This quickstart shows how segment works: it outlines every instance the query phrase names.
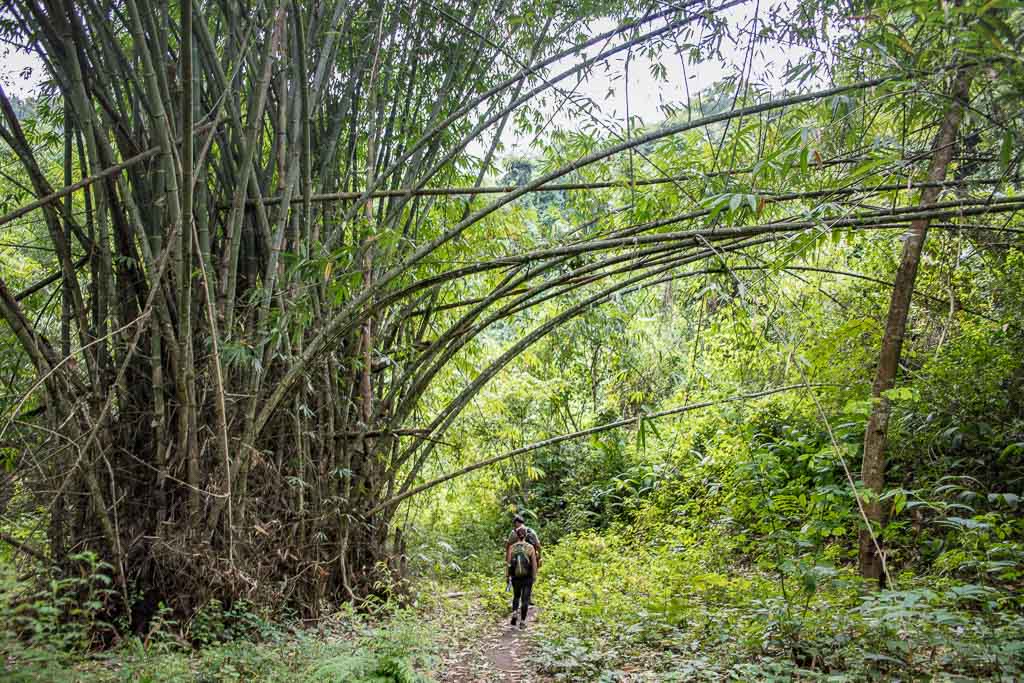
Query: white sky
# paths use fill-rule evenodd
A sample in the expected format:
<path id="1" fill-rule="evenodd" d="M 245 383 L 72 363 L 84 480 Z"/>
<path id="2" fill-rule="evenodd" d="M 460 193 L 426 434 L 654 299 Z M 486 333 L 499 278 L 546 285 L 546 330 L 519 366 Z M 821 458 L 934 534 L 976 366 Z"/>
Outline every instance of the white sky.
<path id="1" fill-rule="evenodd" d="M 14 49 L 8 45 L 0 45 L 0 83 L 8 94 L 23 98 L 31 96 L 33 92 L 45 76 L 41 63 L 35 55 Z M 29 71 L 23 74 L 25 70 Z"/>
<path id="2" fill-rule="evenodd" d="M 722 45 L 722 61 L 711 60 L 685 66 L 685 75 L 680 56 L 667 49 L 657 57 L 668 78 L 663 82 L 651 76 L 652 62 L 637 50 L 630 52 L 628 89 L 625 84 L 627 52 L 619 53 L 604 66 L 595 66 L 588 80 L 578 85 L 574 76 L 557 84 L 565 90 L 573 90 L 580 99 L 590 98 L 596 105 L 591 111 L 592 116 L 579 116 L 574 119 L 569 114 L 579 112 L 579 106 L 568 104 L 560 109 L 558 105 L 564 98 L 549 90 L 544 111 L 556 127 L 571 129 L 586 127 L 620 131 L 624 129 L 628 94 L 630 114 L 646 124 L 654 123 L 666 117 L 661 108 L 666 103 L 681 108 L 687 101 L 687 87 L 692 96 L 726 76 L 738 73 L 746 57 L 746 38 L 741 36 L 737 45 L 726 39 Z M 36 56 L 0 44 L 0 81 L 9 94 L 30 97 L 46 74 Z M 750 72 L 751 80 L 778 87 L 788 61 L 795 60 L 807 52 L 780 45 L 770 45 L 761 47 L 753 58 Z M 731 8 L 722 14 L 733 31 L 749 23 L 758 3 L 751 2 Z M 503 136 L 505 155 L 527 154 L 533 137 L 516 135 L 509 124 Z M 588 33 L 593 34 L 605 31 L 612 27 L 611 22 L 600 22 L 589 27 Z M 574 57 L 551 67 L 550 73 L 557 73 L 581 57 Z M 762 22 L 769 16 L 769 2 L 759 9 Z M 472 149 L 478 155 L 482 149 Z M 773 5 L 782 0 L 772 0 Z"/>
<path id="3" fill-rule="evenodd" d="M 597 115 L 604 127 L 620 131 L 624 129 L 627 107 L 627 90 L 630 117 L 640 117 L 642 124 L 654 124 L 667 116 L 662 108 L 666 103 L 680 110 L 687 102 L 687 91 L 693 99 L 701 91 L 728 76 L 739 73 L 746 57 L 747 37 L 740 34 L 737 45 L 727 38 L 721 44 L 722 58 L 691 64 L 685 54 L 681 57 L 672 48 L 666 49 L 654 60 L 648 59 L 641 49 L 619 53 L 609 60 L 606 67 L 596 66 L 588 80 L 576 88 L 576 94 L 597 104 L 590 112 Z M 807 50 L 777 44 L 757 46 L 749 67 L 749 80 L 779 89 L 788 63 L 807 55 Z M 570 117 L 569 110 L 579 111 L 579 106 L 566 105 L 560 112 L 555 104 L 564 98 L 549 92 L 546 110 L 555 126 L 572 129 L 579 128 L 589 119 L 589 125 L 594 126 L 593 117 L 577 116 L 575 120 Z M 751 2 L 727 10 L 719 15 L 727 20 L 732 31 L 748 26 L 753 18 L 756 3 Z M 505 133 L 506 153 L 526 153 L 532 138 Z M 614 26 L 610 21 L 589 26 L 588 35 L 605 32 Z M 760 6 L 759 21 L 764 22 L 769 15 L 769 8 L 781 4 L 779 0 Z M 582 58 L 575 56 L 551 67 L 550 73 L 556 73 Z M 651 74 L 654 61 L 664 66 L 666 77 L 663 82 Z M 576 77 L 570 77 L 557 84 L 561 89 L 571 91 L 576 85 Z M 629 61 L 628 90 L 625 77 L 627 57 Z M 588 57 L 600 50 L 590 49 Z M 696 34 L 688 40 L 698 41 Z M 681 37 L 679 43 L 688 42 Z M 683 59 L 687 59 L 684 72 Z"/>

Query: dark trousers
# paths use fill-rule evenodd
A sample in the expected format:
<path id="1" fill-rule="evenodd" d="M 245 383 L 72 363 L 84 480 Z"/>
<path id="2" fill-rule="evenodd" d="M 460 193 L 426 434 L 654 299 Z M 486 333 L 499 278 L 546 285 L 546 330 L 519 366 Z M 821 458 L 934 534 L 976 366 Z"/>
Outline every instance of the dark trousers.
<path id="1" fill-rule="evenodd" d="M 521 621 L 526 619 L 531 596 L 533 583 L 534 581 L 533 577 L 525 577 L 523 578 L 512 578 L 513 593 L 512 610 L 514 615 L 519 608 Z"/>

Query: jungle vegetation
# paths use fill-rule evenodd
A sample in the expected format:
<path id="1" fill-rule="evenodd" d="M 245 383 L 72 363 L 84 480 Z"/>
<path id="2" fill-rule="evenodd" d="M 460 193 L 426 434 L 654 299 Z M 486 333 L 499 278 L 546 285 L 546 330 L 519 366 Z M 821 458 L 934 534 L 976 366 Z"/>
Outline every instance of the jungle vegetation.
<path id="1" fill-rule="evenodd" d="M 0 666 L 24 679 L 84 676 L 408 680 L 445 674 L 436 625 L 448 623 L 442 593 L 472 594 L 482 614 L 502 618 L 501 547 L 512 512 L 526 515 L 548 547 L 536 597 L 544 608 L 530 658 L 537 680 L 1012 679 L 1022 674 L 1024 527 L 1019 514 L 1024 476 L 1024 195 L 1024 9 L 1011 0 L 606 1 L 488 0 L 347 3 L 340 0 L 9 0 L 0 11 L 0 40 L 37 60 L 42 80 L 29 95 L 0 86 L 0 639 L 11 655 Z M 661 107 L 656 121 L 631 114 L 630 70 L 644 67 L 661 86 L 725 60 L 728 75 Z M 625 116 L 608 116 L 582 86 L 603 77 L 626 102 Z M 297 625 L 332 623 L 341 640 L 319 639 Z M 123 656 L 124 669 L 90 669 L 89 660 Z M 765 51 L 782 49 L 785 58 L 765 65 Z"/>

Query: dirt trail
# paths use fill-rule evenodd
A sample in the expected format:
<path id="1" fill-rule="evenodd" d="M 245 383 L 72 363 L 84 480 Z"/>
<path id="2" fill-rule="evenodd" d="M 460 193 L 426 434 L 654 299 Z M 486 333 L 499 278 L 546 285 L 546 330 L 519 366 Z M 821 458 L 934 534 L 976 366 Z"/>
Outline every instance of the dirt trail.
<path id="1" fill-rule="evenodd" d="M 496 618 L 494 614 L 481 608 L 475 595 L 468 594 L 449 599 L 452 607 L 448 611 L 448 646 L 443 654 L 436 676 L 441 683 L 540 683 L 548 679 L 534 672 L 535 664 L 530 655 L 533 648 L 531 630 L 534 626 L 536 608 L 530 608 L 527 629 L 523 630 L 510 625 L 507 618 Z"/>

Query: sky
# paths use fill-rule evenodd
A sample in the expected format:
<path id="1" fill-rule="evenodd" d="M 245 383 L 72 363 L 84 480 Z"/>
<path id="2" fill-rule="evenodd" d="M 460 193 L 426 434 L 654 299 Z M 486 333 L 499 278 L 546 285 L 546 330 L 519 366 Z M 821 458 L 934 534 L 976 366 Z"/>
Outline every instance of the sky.
<path id="1" fill-rule="evenodd" d="M 666 117 L 662 108 L 666 103 L 680 108 L 687 102 L 687 90 L 693 95 L 729 75 L 737 73 L 744 61 L 746 50 L 745 38 L 741 35 L 738 44 L 726 39 L 721 46 L 722 59 L 683 65 L 681 57 L 672 50 L 664 50 L 654 61 L 637 51 L 617 54 L 603 66 L 598 66 L 584 82 L 577 84 L 575 77 L 566 78 L 558 86 L 575 92 L 577 101 L 587 99 L 595 103 L 590 115 L 573 118 L 571 114 L 579 114 L 579 105 L 558 106 L 563 98 L 557 94 L 550 94 L 543 114 L 556 127 L 573 130 L 583 127 L 623 131 L 627 107 L 632 117 L 639 117 L 644 124 L 655 123 Z M 8 93 L 29 98 L 45 76 L 38 57 L 0 44 L 0 82 Z M 778 87 L 788 61 L 803 56 L 804 52 L 779 45 L 769 45 L 761 48 L 753 57 L 750 74 L 753 80 Z M 734 29 L 749 25 L 757 7 L 762 20 L 769 15 L 770 3 L 749 2 L 729 9 L 719 15 Z M 507 155 L 527 154 L 535 136 L 518 134 L 508 125 L 502 140 Z M 594 35 L 612 28 L 612 23 L 605 21 L 587 27 L 587 33 Z M 551 67 L 550 73 L 557 73 L 582 57 L 574 56 Z M 664 80 L 657 79 L 651 74 L 655 63 L 664 68 Z"/>
<path id="2" fill-rule="evenodd" d="M 41 63 L 35 55 L 17 50 L 3 43 L 0 47 L 0 83 L 9 95 L 15 95 L 22 98 L 30 97 L 45 75 L 42 70 Z"/>
<path id="3" fill-rule="evenodd" d="M 664 50 L 653 60 L 638 51 L 619 53 L 609 60 L 606 67 L 594 69 L 590 77 L 575 90 L 577 94 L 594 102 L 601 124 L 595 124 L 591 117 L 570 117 L 570 110 L 580 107 L 565 106 L 560 110 L 550 101 L 547 110 L 554 125 L 563 128 L 575 129 L 590 118 L 589 125 L 599 125 L 621 131 L 625 123 L 628 97 L 628 110 L 631 117 L 639 117 L 643 124 L 656 123 L 667 116 L 662 106 L 668 104 L 680 109 L 687 103 L 688 95 L 693 96 L 724 78 L 738 73 L 745 60 L 747 48 L 746 35 L 738 35 L 737 28 L 750 26 L 758 3 L 751 2 L 731 8 L 720 14 L 740 38 L 736 43 L 726 39 L 721 46 L 721 59 L 707 60 L 695 64 L 687 63 L 671 49 Z M 749 74 L 752 81 L 760 82 L 770 87 L 780 88 L 787 64 L 807 55 L 806 50 L 776 44 L 759 46 L 751 61 Z M 507 150 L 513 153 L 525 153 L 534 138 L 506 133 L 503 140 Z M 613 28 L 612 22 L 600 22 L 587 28 L 591 36 Z M 556 73 L 582 58 L 575 56 L 551 67 L 551 73 Z M 770 8 L 782 4 L 777 2 L 760 4 L 759 16 L 761 21 L 768 17 Z M 575 77 L 570 77 L 557 85 L 571 91 L 576 85 Z M 652 74 L 655 63 L 664 67 L 664 79 L 657 78 Z M 627 58 L 629 63 L 628 82 L 626 78 Z M 558 95 L 548 100 L 563 100 Z M 587 56 L 596 53 L 596 47 Z"/>

